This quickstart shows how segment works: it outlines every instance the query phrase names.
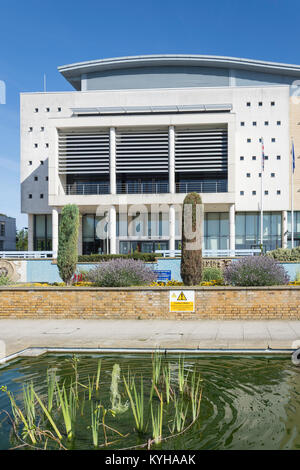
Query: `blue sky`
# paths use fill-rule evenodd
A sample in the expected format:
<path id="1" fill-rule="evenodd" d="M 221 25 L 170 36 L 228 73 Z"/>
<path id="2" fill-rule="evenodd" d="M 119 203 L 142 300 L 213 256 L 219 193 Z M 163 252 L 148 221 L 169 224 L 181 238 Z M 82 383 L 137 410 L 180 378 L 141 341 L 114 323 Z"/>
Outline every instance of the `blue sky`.
<path id="1" fill-rule="evenodd" d="M 1 27 L 0 32 L 0 79 L 6 83 L 6 105 L 0 105 L 0 212 L 17 218 L 18 229 L 27 225 L 27 216 L 20 213 L 19 158 L 19 92 L 43 91 L 43 73 L 47 73 L 47 91 L 70 91 L 71 87 L 57 71 L 57 66 L 82 61 L 108 57 L 162 53 L 185 53 L 222 55 L 300 64 L 299 31 L 300 3 L 295 0 L 222 0 L 203 1 L 199 0 L 126 0 L 116 0 L 112 2 L 100 0 L 88 0 L 77 2 L 68 0 L 50 1 L 31 0 L 21 1 L 12 0 L 0 4 Z"/>

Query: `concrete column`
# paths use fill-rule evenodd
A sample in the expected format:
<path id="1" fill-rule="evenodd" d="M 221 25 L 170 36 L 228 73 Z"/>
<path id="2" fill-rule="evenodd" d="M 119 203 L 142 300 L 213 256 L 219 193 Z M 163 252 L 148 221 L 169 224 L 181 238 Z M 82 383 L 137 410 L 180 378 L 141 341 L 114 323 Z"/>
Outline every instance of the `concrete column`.
<path id="1" fill-rule="evenodd" d="M 110 248 L 110 254 L 116 254 L 116 208 L 115 206 L 111 206 L 109 210 L 109 228 Z"/>
<path id="2" fill-rule="evenodd" d="M 57 258 L 58 244 L 58 210 L 55 208 L 53 208 L 52 211 L 52 251 L 54 252 L 53 257 L 53 258 Z"/>
<path id="3" fill-rule="evenodd" d="M 175 207 L 174 205 L 170 205 L 169 210 L 169 250 L 175 250 Z"/>
<path id="4" fill-rule="evenodd" d="M 110 128 L 110 194 L 116 194 L 116 133 L 115 128 Z"/>
<path id="5" fill-rule="evenodd" d="M 288 244 L 288 236 L 287 217 L 287 211 L 282 211 L 281 221 L 282 223 L 282 248 L 287 248 Z"/>
<path id="6" fill-rule="evenodd" d="M 83 246 L 82 245 L 82 214 L 79 214 L 79 221 L 78 238 L 78 255 L 82 255 Z"/>
<path id="7" fill-rule="evenodd" d="M 169 193 L 170 193 L 174 194 L 176 189 L 175 188 L 175 131 L 174 126 L 169 126 Z"/>
<path id="8" fill-rule="evenodd" d="M 232 257 L 235 253 L 235 204 L 231 204 L 229 210 L 229 238 L 230 238 L 229 242 L 229 246 L 231 253 Z"/>
<path id="9" fill-rule="evenodd" d="M 28 251 L 34 251 L 34 215 L 32 214 L 28 214 Z"/>

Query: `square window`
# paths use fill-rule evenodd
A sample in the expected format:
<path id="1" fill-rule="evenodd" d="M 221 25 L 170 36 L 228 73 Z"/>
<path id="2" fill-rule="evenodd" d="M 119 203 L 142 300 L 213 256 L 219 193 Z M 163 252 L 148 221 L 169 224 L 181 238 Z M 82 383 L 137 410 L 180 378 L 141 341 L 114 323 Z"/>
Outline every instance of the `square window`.
<path id="1" fill-rule="evenodd" d="M 268 156 L 266 154 L 264 157 L 264 160 L 268 160 Z"/>
<path id="2" fill-rule="evenodd" d="M 257 124 L 258 123 L 254 121 L 252 124 L 254 125 L 252 126 L 256 126 Z"/>
<path id="3" fill-rule="evenodd" d="M 50 112 L 50 108 L 47 107 L 46 110 L 46 112 Z"/>
<path id="4" fill-rule="evenodd" d="M 240 125 L 243 126 L 245 125 L 245 122 L 241 122 Z"/>
<path id="5" fill-rule="evenodd" d="M 275 173 L 271 173 L 271 177 L 275 177 Z"/>
<path id="6" fill-rule="evenodd" d="M 29 132 L 32 132 L 33 131 L 33 127 L 29 127 Z"/>
<path id="7" fill-rule="evenodd" d="M 58 112 L 61 112 L 61 107 L 58 107 Z"/>
<path id="8" fill-rule="evenodd" d="M 42 194 L 40 194 L 40 198 L 43 199 L 44 197 L 44 195 Z"/>
<path id="9" fill-rule="evenodd" d="M 44 161 L 40 161 L 40 164 L 43 165 L 44 165 Z"/>
<path id="10" fill-rule="evenodd" d="M 46 143 L 45 146 L 47 148 L 49 148 L 49 143 Z"/>
<path id="11" fill-rule="evenodd" d="M 261 177 L 261 172 L 257 175 L 260 177 Z"/>
<path id="12" fill-rule="evenodd" d="M 29 194 L 28 197 L 30 199 L 32 199 L 32 194 Z"/>
<path id="13" fill-rule="evenodd" d="M 251 103 L 249 102 L 247 102 L 247 107 L 250 107 L 251 105 Z"/>
<path id="14" fill-rule="evenodd" d="M 240 191 L 240 195 L 244 195 L 244 191 Z"/>
<path id="15" fill-rule="evenodd" d="M 35 148 L 38 148 L 38 144 L 36 142 L 34 145 Z"/>
<path id="16" fill-rule="evenodd" d="M 281 193 L 281 191 L 279 190 L 277 190 L 277 195 L 280 195 Z"/>
<path id="17" fill-rule="evenodd" d="M 37 108 L 35 108 L 35 113 L 38 113 L 39 111 L 39 109 Z"/>
<path id="18" fill-rule="evenodd" d="M 250 143 L 251 142 L 251 138 L 247 138 L 247 143 Z"/>
<path id="19" fill-rule="evenodd" d="M 278 154 L 276 158 L 278 159 L 276 160 L 281 160 L 281 156 L 279 155 Z"/>
<path id="20" fill-rule="evenodd" d="M 261 102 L 262 101 L 258 102 L 258 106 L 260 106 L 260 107 L 264 104 Z"/>
<path id="21" fill-rule="evenodd" d="M 48 176 L 47 177 L 46 175 L 45 180 L 48 181 Z"/>
<path id="22" fill-rule="evenodd" d="M 281 121 L 277 121 L 277 125 L 280 126 L 281 125 Z"/>
<path id="23" fill-rule="evenodd" d="M 29 165 L 32 165 L 32 161 L 29 161 Z"/>
<path id="24" fill-rule="evenodd" d="M 44 127 L 41 127 L 41 132 L 45 131 L 44 130 Z"/>
<path id="25" fill-rule="evenodd" d="M 252 191 L 252 195 L 256 195 L 256 191 L 254 191 L 256 190 Z"/>
<path id="26" fill-rule="evenodd" d="M 36 175 L 34 178 L 34 181 L 38 181 L 38 177 Z"/>
<path id="27" fill-rule="evenodd" d="M 275 101 L 271 101 L 271 106 L 275 106 Z"/>
<path id="28" fill-rule="evenodd" d="M 252 174 L 248 173 L 247 172 L 246 177 L 250 177 L 251 175 Z"/>
<path id="29" fill-rule="evenodd" d="M 264 194 L 267 195 L 269 194 L 267 189 L 266 191 L 265 189 Z"/>
<path id="30" fill-rule="evenodd" d="M 244 160 L 244 156 L 240 156 L 240 160 L 243 161 Z"/>
<path id="31" fill-rule="evenodd" d="M 256 156 L 252 156 L 252 160 L 256 160 Z"/>
<path id="32" fill-rule="evenodd" d="M 264 123 L 265 126 L 268 126 L 269 124 L 268 120 L 267 122 L 266 120 Z"/>
<path id="33" fill-rule="evenodd" d="M 272 137 L 271 142 L 275 142 L 276 140 L 277 139 L 273 138 Z"/>

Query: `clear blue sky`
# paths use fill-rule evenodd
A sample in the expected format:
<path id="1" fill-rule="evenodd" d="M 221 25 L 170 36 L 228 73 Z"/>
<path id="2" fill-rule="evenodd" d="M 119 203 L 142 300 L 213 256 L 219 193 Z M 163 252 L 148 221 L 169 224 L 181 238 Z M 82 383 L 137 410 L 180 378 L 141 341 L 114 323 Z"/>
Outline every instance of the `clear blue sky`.
<path id="1" fill-rule="evenodd" d="M 300 64 L 299 32 L 300 28 L 300 0 L 212 0 L 208 1 L 196 0 L 116 0 L 112 1 L 88 0 L 77 2 L 68 0 L 50 1 L 31 0 L 21 1 L 12 0 L 0 3 L 0 79 L 5 81 L 7 89 L 7 105 L 0 105 L 0 212 L 17 218 L 17 227 L 27 226 L 27 216 L 20 214 L 19 159 L 19 92 L 43 91 L 43 73 L 47 74 L 47 91 L 71 90 L 70 86 L 58 72 L 56 66 L 82 61 L 109 57 L 161 53 L 185 53 L 222 55 Z"/>

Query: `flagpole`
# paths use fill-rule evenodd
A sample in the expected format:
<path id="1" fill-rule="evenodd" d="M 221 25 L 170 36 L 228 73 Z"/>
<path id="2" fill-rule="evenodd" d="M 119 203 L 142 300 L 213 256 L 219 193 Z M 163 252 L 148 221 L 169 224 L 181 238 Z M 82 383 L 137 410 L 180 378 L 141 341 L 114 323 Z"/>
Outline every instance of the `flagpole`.
<path id="1" fill-rule="evenodd" d="M 292 153 L 291 172 L 292 172 L 291 177 L 291 245 L 293 249 L 294 247 L 294 216 L 293 191 L 294 170 L 294 143 L 292 138 Z"/>
<path id="2" fill-rule="evenodd" d="M 261 169 L 261 202 L 260 207 L 261 211 L 260 216 L 260 241 L 261 249 L 263 249 L 263 181 L 264 161 L 264 149 L 263 138 L 261 138 L 262 150 Z"/>

